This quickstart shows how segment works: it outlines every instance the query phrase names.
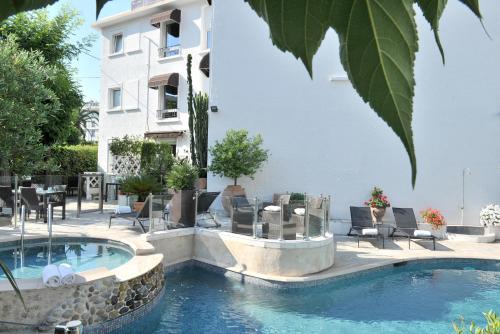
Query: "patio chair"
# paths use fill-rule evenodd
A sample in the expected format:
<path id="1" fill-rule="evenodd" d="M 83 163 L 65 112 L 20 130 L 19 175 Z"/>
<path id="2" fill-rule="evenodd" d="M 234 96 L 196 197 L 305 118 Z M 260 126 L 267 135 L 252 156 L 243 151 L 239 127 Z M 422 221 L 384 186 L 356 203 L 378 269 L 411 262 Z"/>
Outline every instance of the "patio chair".
<path id="1" fill-rule="evenodd" d="M 56 185 L 52 188 L 56 191 L 61 192 L 49 196 L 48 201 L 48 205 L 52 205 L 53 209 L 55 207 L 62 207 L 62 219 L 65 219 L 66 205 L 66 185 Z M 50 218 L 53 218 L 53 210 L 52 213 L 52 217 Z"/>
<path id="2" fill-rule="evenodd" d="M 4 204 L 2 207 L 2 211 L 3 213 L 3 208 L 9 208 L 13 211 L 11 212 L 14 213 L 14 196 L 12 192 L 12 190 L 10 186 L 0 186 L 0 200 L 2 200 Z"/>
<path id="3" fill-rule="evenodd" d="M 39 196 L 37 194 L 35 188 L 31 187 L 19 187 L 20 191 L 21 203 L 26 206 L 26 211 L 25 213 L 29 219 L 30 210 L 34 210 L 36 213 L 36 218 L 37 220 L 44 215 L 44 209 L 43 202 L 40 202 Z"/>
<path id="4" fill-rule="evenodd" d="M 398 208 L 394 207 L 392 208 L 394 215 L 396 224 L 396 228 L 390 236 L 394 239 L 394 238 L 399 237 L 408 238 L 409 250 L 411 246 L 411 240 L 433 240 L 433 248 L 435 251 L 436 247 L 435 237 L 428 231 L 419 230 L 415 216 L 412 208 Z"/>
<path id="5" fill-rule="evenodd" d="M 356 207 L 350 206 L 350 210 L 351 218 L 352 225 L 347 235 L 357 237 L 358 249 L 359 247 L 359 243 L 361 238 L 366 239 L 371 239 L 376 238 L 377 240 L 382 237 L 382 245 L 385 249 L 385 238 L 373 225 L 370 208 L 368 207 Z"/>
<path id="6" fill-rule="evenodd" d="M 231 218 L 231 232 L 233 233 L 251 236 L 253 235 L 253 224 L 255 216 L 254 207 L 250 204 L 245 196 L 235 196 L 231 199 L 232 201 Z"/>
<path id="7" fill-rule="evenodd" d="M 114 213 L 110 216 L 108 228 L 112 227 L 111 226 L 112 219 L 119 218 L 125 219 L 133 222 L 133 226 L 135 226 L 136 222 L 139 224 L 143 233 L 146 233 L 147 231 L 143 223 L 150 220 L 150 201 L 152 201 L 153 212 L 155 212 L 158 214 L 158 218 L 162 217 L 165 206 L 165 201 L 171 198 L 171 195 L 163 196 L 155 195 L 153 200 L 150 195 L 146 199 L 143 206 L 139 212 L 121 213 Z M 158 197 L 160 199 L 158 202 Z"/>
<path id="8" fill-rule="evenodd" d="M 197 215 L 199 215 L 210 214 L 209 212 L 210 207 L 214 201 L 220 193 L 221 192 L 203 192 L 198 196 L 197 205 Z M 220 227 L 220 224 L 214 221 L 215 225 L 215 227 Z M 213 217 L 210 216 L 213 221 Z M 207 220 L 204 217 L 203 220 Z M 197 224 L 198 226 L 198 222 L 197 220 Z"/>

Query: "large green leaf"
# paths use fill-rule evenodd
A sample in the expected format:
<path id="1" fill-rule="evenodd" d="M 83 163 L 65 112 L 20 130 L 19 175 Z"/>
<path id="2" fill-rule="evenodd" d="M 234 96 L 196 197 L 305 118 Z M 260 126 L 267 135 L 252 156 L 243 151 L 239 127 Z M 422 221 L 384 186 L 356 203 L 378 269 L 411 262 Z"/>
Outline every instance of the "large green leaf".
<path id="1" fill-rule="evenodd" d="M 448 0 L 416 0 L 422 11 L 426 20 L 430 23 L 431 27 L 434 32 L 435 40 L 441 54 L 442 60 L 444 64 L 445 62 L 444 51 L 440 40 L 439 33 L 439 22 Z"/>
<path id="2" fill-rule="evenodd" d="M 25 310 L 27 310 L 27 309 L 26 305 L 19 288 L 11 271 L 10 270 L 3 261 L 0 261 L 0 268 L 5 274 L 10 283 L 19 299 L 20 299 L 23 305 Z"/>
<path id="3" fill-rule="evenodd" d="M 479 5 L 479 0 L 458 0 L 460 1 L 466 5 L 477 17 L 481 19 L 482 17 Z"/>

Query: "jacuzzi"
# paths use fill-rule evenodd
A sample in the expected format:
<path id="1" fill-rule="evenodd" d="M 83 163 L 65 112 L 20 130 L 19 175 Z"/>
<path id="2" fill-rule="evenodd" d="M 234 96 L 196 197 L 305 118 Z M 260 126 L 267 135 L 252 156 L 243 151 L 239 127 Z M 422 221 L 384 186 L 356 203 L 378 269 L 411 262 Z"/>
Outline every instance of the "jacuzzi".
<path id="1" fill-rule="evenodd" d="M 449 240 L 466 241 L 470 242 L 483 243 L 488 243 L 495 242 L 495 233 L 491 233 L 485 234 L 485 228 L 482 226 L 453 225 L 452 225 L 447 225 L 447 236 Z"/>

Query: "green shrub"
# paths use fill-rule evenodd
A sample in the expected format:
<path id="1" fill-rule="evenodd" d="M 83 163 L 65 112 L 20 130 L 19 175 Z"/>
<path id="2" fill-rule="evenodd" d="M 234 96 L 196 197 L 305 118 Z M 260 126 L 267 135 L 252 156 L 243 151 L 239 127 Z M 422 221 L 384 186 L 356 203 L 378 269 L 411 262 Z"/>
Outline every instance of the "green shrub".
<path id="1" fill-rule="evenodd" d="M 194 189 L 196 181 L 198 177 L 198 169 L 194 166 L 193 166 L 188 162 L 184 160 L 180 160 L 175 163 L 167 177 L 167 186 L 172 189 L 177 191 L 182 190 L 189 190 Z"/>
<path id="2" fill-rule="evenodd" d="M 56 166 L 57 173 L 64 175 L 73 176 L 85 172 L 96 172 L 98 167 L 97 161 L 98 151 L 97 145 L 73 145 L 71 146 L 54 146 L 50 148 L 49 155 L 51 164 Z"/>
<path id="3" fill-rule="evenodd" d="M 138 195 L 138 201 L 141 202 L 145 201 L 146 197 L 151 193 L 155 194 L 161 192 L 161 186 L 154 177 L 146 175 L 139 176 L 129 176 L 122 179 L 121 184 L 121 190 L 125 193 L 131 195 Z"/>

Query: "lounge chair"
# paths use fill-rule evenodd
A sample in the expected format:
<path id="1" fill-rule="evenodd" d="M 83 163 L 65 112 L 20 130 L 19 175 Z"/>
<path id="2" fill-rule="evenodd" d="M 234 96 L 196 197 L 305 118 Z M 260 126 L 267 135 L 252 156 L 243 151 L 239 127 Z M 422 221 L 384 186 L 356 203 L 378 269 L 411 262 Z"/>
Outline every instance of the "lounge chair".
<path id="1" fill-rule="evenodd" d="M 399 237 L 408 238 L 409 250 L 411 245 L 411 240 L 433 240 L 433 248 L 435 251 L 436 247 L 435 237 L 427 231 L 419 230 L 415 216 L 412 208 L 399 208 L 393 207 L 392 209 L 394 214 L 396 225 L 397 226 L 390 236 L 394 239 L 394 238 Z"/>
<path id="2" fill-rule="evenodd" d="M 160 217 L 163 215 L 163 211 L 165 206 L 165 202 L 168 197 L 162 197 L 156 194 L 152 200 L 150 195 L 146 199 L 143 206 L 139 212 L 121 213 L 115 213 L 110 216 L 108 229 L 110 228 L 112 219 L 119 218 L 125 219 L 133 222 L 134 227 L 136 222 L 139 224 L 143 233 L 146 233 L 147 231 L 143 223 L 150 220 L 150 201 L 153 201 L 152 205 L 154 214 L 155 212 L 158 217 Z"/>
<path id="3" fill-rule="evenodd" d="M 197 203 L 197 215 L 211 214 L 209 212 L 210 207 L 214 201 L 220 193 L 221 192 L 203 192 L 198 196 Z M 220 227 L 220 224 L 215 221 L 212 216 L 207 220 L 213 220 L 216 225 L 211 227 Z M 196 219 L 196 225 L 200 226 L 199 225 L 198 219 Z M 200 220 L 206 220 L 208 219 L 204 218 Z"/>
<path id="4" fill-rule="evenodd" d="M 382 244 L 385 249 L 385 239 L 384 237 L 373 224 L 370 208 L 368 207 L 355 207 L 351 206 L 350 210 L 352 226 L 347 235 L 350 236 L 357 236 L 358 247 L 361 238 L 366 239 L 371 239 L 376 238 L 377 240 L 382 237 Z"/>
<path id="5" fill-rule="evenodd" d="M 235 196 L 230 200 L 232 201 L 231 218 L 231 232 L 233 233 L 246 235 L 253 236 L 253 224 L 255 216 L 254 208 L 248 201 L 246 197 L 242 196 Z"/>
<path id="6" fill-rule="evenodd" d="M 33 210 L 36 212 L 36 218 L 37 220 L 44 215 L 44 207 L 43 202 L 40 202 L 39 197 L 36 192 L 36 189 L 32 187 L 19 187 L 20 191 L 21 203 L 26 206 L 26 210 L 25 214 L 29 217 L 30 211 Z"/>

